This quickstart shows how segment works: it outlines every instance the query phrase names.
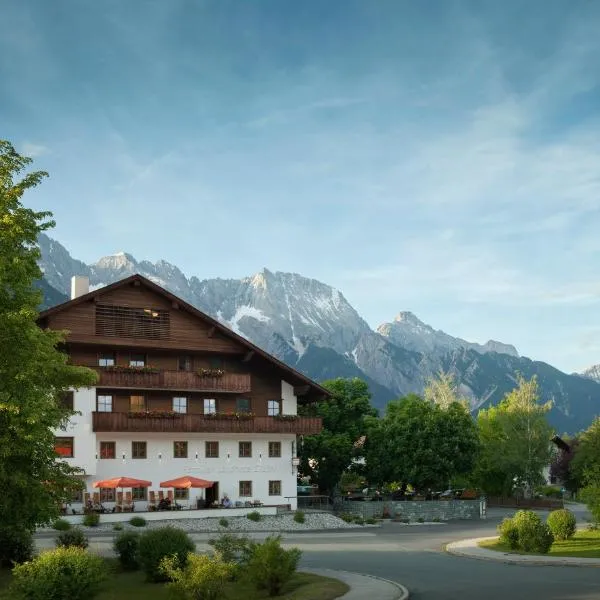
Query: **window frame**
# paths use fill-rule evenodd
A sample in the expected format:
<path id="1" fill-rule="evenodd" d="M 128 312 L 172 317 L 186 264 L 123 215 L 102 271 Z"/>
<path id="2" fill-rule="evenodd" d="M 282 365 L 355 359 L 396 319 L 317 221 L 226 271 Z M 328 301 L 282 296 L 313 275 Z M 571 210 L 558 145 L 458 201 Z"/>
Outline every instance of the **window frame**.
<path id="1" fill-rule="evenodd" d="M 269 480 L 268 485 L 268 495 L 271 496 L 281 496 L 282 494 L 282 481 L 280 480 Z M 277 484 L 278 488 L 278 493 L 273 492 L 273 484 Z"/>
<path id="2" fill-rule="evenodd" d="M 211 440 L 205 440 L 205 458 L 219 458 L 220 450 L 220 446 L 219 441 Z M 216 454 L 209 452 L 209 448 L 216 448 Z"/>
<path id="3" fill-rule="evenodd" d="M 143 395 L 133 394 L 129 396 L 129 412 L 144 412 L 147 410 L 147 406 L 146 397 Z M 142 401 L 140 407 L 135 407 L 133 400 L 134 398 L 137 399 L 141 398 Z"/>
<path id="4" fill-rule="evenodd" d="M 252 480 L 240 480 L 238 483 L 238 487 L 239 497 L 242 498 L 252 497 L 253 488 L 253 484 Z M 248 486 L 249 489 L 243 489 L 243 486 Z"/>
<path id="5" fill-rule="evenodd" d="M 98 353 L 97 360 L 97 366 L 104 368 L 108 367 L 112 367 L 116 366 L 116 352 L 102 352 Z"/>
<path id="6" fill-rule="evenodd" d="M 114 403 L 114 399 L 113 395 L 99 394 L 96 399 L 96 412 L 113 412 Z M 100 399 L 110 399 L 110 402 L 108 403 L 104 400 Z M 110 406 L 110 410 L 106 410 L 106 406 Z"/>
<path id="7" fill-rule="evenodd" d="M 180 414 L 187 414 L 188 404 L 188 400 L 187 396 L 173 396 L 172 399 L 172 408 L 173 412 Z M 181 410 L 181 401 L 183 401 L 183 406 L 184 410 Z"/>
<path id="8" fill-rule="evenodd" d="M 59 458 L 75 458 L 75 451 L 74 436 L 55 436 L 54 440 L 54 444 L 55 452 Z M 70 454 L 65 454 L 57 451 L 59 441 L 65 442 L 70 441 Z"/>
<path id="9" fill-rule="evenodd" d="M 174 459 L 188 459 L 188 441 L 175 440 L 173 443 L 173 455 Z M 177 452 L 178 445 L 183 445 L 180 447 L 185 449 L 185 455 Z"/>
<path id="10" fill-rule="evenodd" d="M 99 448 L 99 458 L 102 460 L 111 460 L 116 459 L 116 441 L 100 441 Z M 113 456 L 108 456 L 104 455 L 103 449 L 108 448 L 113 448 Z"/>
<path id="11" fill-rule="evenodd" d="M 244 441 L 238 441 L 238 458 L 252 458 L 252 441 Z M 243 451 L 243 448 L 248 449 Z"/>
<path id="12" fill-rule="evenodd" d="M 107 502 L 116 502 L 116 488 L 100 488 L 100 503 Z"/>
<path id="13" fill-rule="evenodd" d="M 281 400 L 268 400 L 267 409 L 267 416 L 268 416 L 272 417 L 281 415 Z M 274 412 L 275 407 L 276 408 L 276 412 Z"/>
<path id="14" fill-rule="evenodd" d="M 189 372 L 193 370 L 193 359 L 191 355 L 180 355 L 178 358 L 178 371 L 183 372 Z"/>
<path id="15" fill-rule="evenodd" d="M 203 414 L 205 415 L 216 414 L 217 410 L 217 403 L 215 398 L 203 398 Z M 208 411 L 207 408 L 207 402 L 209 403 L 208 407 Z"/>
<path id="16" fill-rule="evenodd" d="M 147 355 L 143 353 L 131 353 L 129 357 L 129 367 L 140 368 L 147 366 Z"/>
<path id="17" fill-rule="evenodd" d="M 132 501 L 148 501 L 148 487 L 131 487 L 132 495 Z"/>
<path id="18" fill-rule="evenodd" d="M 187 488 L 174 488 L 174 500 L 189 500 L 189 489 Z"/>
<path id="19" fill-rule="evenodd" d="M 251 413 L 251 399 L 247 397 L 237 397 L 236 400 L 236 411 L 237 413 L 246 414 Z M 241 408 L 239 405 L 240 401 L 245 401 L 247 404 L 247 408 Z"/>
<path id="20" fill-rule="evenodd" d="M 147 459 L 148 448 L 147 447 L 147 441 L 131 441 L 131 458 L 136 460 L 140 460 Z M 144 449 L 144 456 L 135 456 L 140 453 L 135 451 L 136 447 L 138 450 L 143 447 Z M 136 446 L 137 443 L 141 446 Z"/>
<path id="21" fill-rule="evenodd" d="M 58 402 L 61 407 L 67 410 L 74 411 L 74 391 L 69 390 L 59 394 Z"/>
<path id="22" fill-rule="evenodd" d="M 280 441 L 269 441 L 268 444 L 268 457 L 271 458 L 281 458 L 282 454 L 282 445 Z M 276 448 L 278 449 L 277 453 L 271 451 L 275 449 Z"/>

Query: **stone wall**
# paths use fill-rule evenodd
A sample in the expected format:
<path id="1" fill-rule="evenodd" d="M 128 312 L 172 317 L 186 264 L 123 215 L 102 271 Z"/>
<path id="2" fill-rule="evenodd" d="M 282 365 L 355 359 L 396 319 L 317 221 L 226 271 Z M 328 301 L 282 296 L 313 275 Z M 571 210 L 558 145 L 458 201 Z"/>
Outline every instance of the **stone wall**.
<path id="1" fill-rule="evenodd" d="M 444 521 L 464 519 L 479 519 L 482 515 L 482 501 L 478 500 L 469 500 L 405 501 L 373 501 L 369 502 L 353 501 L 342 501 L 336 505 L 336 513 L 356 514 L 361 515 L 365 518 L 372 517 L 382 517 L 386 513 L 393 518 L 408 519 L 412 522 L 422 519 L 427 522 L 435 520 Z M 485 505 L 483 506 L 483 514 L 485 514 Z"/>

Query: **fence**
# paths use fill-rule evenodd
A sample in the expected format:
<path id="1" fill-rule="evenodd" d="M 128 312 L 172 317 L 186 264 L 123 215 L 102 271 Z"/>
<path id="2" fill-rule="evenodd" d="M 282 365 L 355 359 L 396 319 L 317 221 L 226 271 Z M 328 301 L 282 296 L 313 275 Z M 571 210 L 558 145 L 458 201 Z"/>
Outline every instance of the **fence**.
<path id="1" fill-rule="evenodd" d="M 305 511 L 333 511 L 334 507 L 332 502 L 328 496 L 324 495 L 302 495 L 304 496 L 286 497 L 286 500 L 291 500 L 295 498 L 297 501 L 297 509 Z"/>
<path id="2" fill-rule="evenodd" d="M 547 509 L 551 510 L 563 508 L 564 507 L 564 503 L 562 499 L 550 498 L 528 498 L 498 497 L 490 496 L 486 498 L 488 506 L 493 507 L 520 508 L 526 509 L 531 508 Z"/>

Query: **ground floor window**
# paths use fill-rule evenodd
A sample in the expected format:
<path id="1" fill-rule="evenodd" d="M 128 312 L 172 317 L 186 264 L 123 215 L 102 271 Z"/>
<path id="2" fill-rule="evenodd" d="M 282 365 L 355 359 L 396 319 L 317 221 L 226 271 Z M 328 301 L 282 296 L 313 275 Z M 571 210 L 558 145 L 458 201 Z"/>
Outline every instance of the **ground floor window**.
<path id="1" fill-rule="evenodd" d="M 116 459 L 116 442 L 112 441 L 100 441 L 100 459 Z"/>
<path id="2" fill-rule="evenodd" d="M 188 458 L 188 441 L 174 441 L 174 458 Z"/>
<path id="3" fill-rule="evenodd" d="M 73 437 L 55 437 L 55 451 L 60 457 L 67 458 L 74 456 L 74 442 Z"/>
<path id="4" fill-rule="evenodd" d="M 114 502 L 115 500 L 115 489 L 109 488 L 101 488 L 100 491 L 100 501 L 103 502 Z"/>
<path id="5" fill-rule="evenodd" d="M 206 458 L 219 458 L 219 441 L 205 441 L 205 454 Z"/>
<path id="6" fill-rule="evenodd" d="M 144 441 L 132 441 L 132 459 L 147 459 L 147 443 Z"/>
<path id="7" fill-rule="evenodd" d="M 77 489 L 79 490 L 75 490 L 72 492 L 71 501 L 73 503 L 82 503 L 83 501 L 83 489 Z"/>
<path id="8" fill-rule="evenodd" d="M 281 457 L 281 442 L 269 442 L 268 447 L 269 453 L 269 457 Z"/>
<path id="9" fill-rule="evenodd" d="M 239 496 L 242 497 L 248 497 L 252 496 L 252 481 L 240 481 L 239 484 Z"/>
<path id="10" fill-rule="evenodd" d="M 146 501 L 147 499 L 147 493 L 148 489 L 145 487 L 133 487 L 132 490 L 132 498 L 135 502 L 136 500 L 140 501 Z"/>
<path id="11" fill-rule="evenodd" d="M 189 496 L 189 489 L 185 488 L 175 488 L 174 493 L 174 498 L 177 500 L 188 500 Z"/>
<path id="12" fill-rule="evenodd" d="M 281 481 L 279 480 L 272 480 L 270 481 L 269 482 L 269 496 L 280 496 L 281 494 Z"/>

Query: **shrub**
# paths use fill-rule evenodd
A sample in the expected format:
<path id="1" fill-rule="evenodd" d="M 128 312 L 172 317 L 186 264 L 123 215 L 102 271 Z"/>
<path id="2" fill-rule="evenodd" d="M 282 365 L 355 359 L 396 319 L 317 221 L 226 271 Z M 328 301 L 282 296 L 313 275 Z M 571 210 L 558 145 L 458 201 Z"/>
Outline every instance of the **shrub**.
<path id="1" fill-rule="evenodd" d="M 260 513 L 256 511 L 251 511 L 253 512 L 250 512 L 246 515 L 248 519 L 252 521 L 257 522 L 261 520 L 261 515 Z"/>
<path id="2" fill-rule="evenodd" d="M 134 526 L 135 527 L 143 527 L 146 525 L 146 521 L 143 517 L 137 516 L 133 516 L 129 521 L 130 525 Z"/>
<path id="3" fill-rule="evenodd" d="M 204 600 L 216 600 L 223 597 L 222 592 L 225 585 L 231 578 L 234 569 L 234 565 L 223 560 L 220 556 L 198 555 L 190 553 L 187 558 L 187 562 L 184 568 L 180 567 L 176 557 L 163 557 L 159 567 L 166 577 L 172 581 L 166 586 L 175 592 L 175 596 L 183 599 Z"/>
<path id="4" fill-rule="evenodd" d="M 113 530 L 118 531 L 124 530 L 123 529 L 123 525 L 120 523 L 115 523 L 113 526 Z"/>
<path id="5" fill-rule="evenodd" d="M 83 515 L 83 525 L 87 527 L 94 527 L 98 526 L 100 519 L 99 513 L 94 512 L 90 512 Z"/>
<path id="6" fill-rule="evenodd" d="M 359 525 L 364 525 L 364 520 L 362 516 L 355 516 L 354 519 L 354 523 L 358 524 Z"/>
<path id="7" fill-rule="evenodd" d="M 248 575 L 258 589 L 266 589 L 269 596 L 275 596 L 281 593 L 282 588 L 295 572 L 302 552 L 296 548 L 286 550 L 281 547 L 281 536 L 270 536 L 261 544 L 252 544 L 247 565 L 247 571 Z"/>
<path id="8" fill-rule="evenodd" d="M 365 518 L 365 523 L 368 524 L 373 525 L 371 524 L 376 524 L 377 520 L 375 518 L 371 517 L 366 519 Z"/>
<path id="9" fill-rule="evenodd" d="M 342 520 L 348 523 L 352 523 L 354 521 L 355 517 L 354 515 L 345 513 L 343 513 L 338 516 L 342 519 Z"/>
<path id="10" fill-rule="evenodd" d="M 562 541 L 569 539 L 576 533 L 576 519 L 573 513 L 567 509 L 561 509 L 550 512 L 547 518 L 547 523 L 555 539 Z"/>
<path id="11" fill-rule="evenodd" d="M 57 549 L 43 553 L 32 561 L 16 566 L 13 570 L 13 579 L 10 589 L 10 598 L 14 600 L 54 600 L 58 599 L 81 600 L 88 600 L 98 595 L 107 576 L 106 567 L 103 559 L 80 548 L 71 547 Z"/>
<path id="12" fill-rule="evenodd" d="M 52 528 L 58 531 L 65 531 L 70 529 L 71 528 L 71 524 L 66 520 L 61 518 L 57 518 L 52 524 Z"/>
<path id="13" fill-rule="evenodd" d="M 0 524 L 0 567 L 11 567 L 15 564 L 19 564 L 32 559 L 34 546 L 32 534 L 29 530 L 19 528 L 9 527 L 4 524 Z"/>
<path id="14" fill-rule="evenodd" d="M 123 531 L 114 538 L 113 545 L 113 550 L 118 556 L 119 563 L 124 570 L 130 571 L 137 570 L 139 566 L 137 555 L 140 535 L 138 532 L 130 531 Z"/>
<path id="15" fill-rule="evenodd" d="M 442 520 L 438 517 L 434 517 L 432 520 L 432 522 L 436 523 L 440 523 L 441 521 Z"/>
<path id="16" fill-rule="evenodd" d="M 64 548 L 73 547 L 84 549 L 88 547 L 89 543 L 88 539 L 82 529 L 77 527 L 60 532 L 55 541 L 55 545 L 60 548 L 60 547 Z"/>
<path id="17" fill-rule="evenodd" d="M 144 571 L 148 581 L 158 582 L 167 580 L 166 575 L 160 571 L 159 566 L 163 558 L 167 556 L 176 556 L 177 562 L 172 568 L 184 568 L 188 553 L 193 552 L 196 547 L 185 531 L 169 526 L 147 531 L 140 536 L 137 555 L 140 566 Z"/>
<path id="18" fill-rule="evenodd" d="M 536 513 L 526 510 L 520 510 L 512 518 L 505 518 L 498 528 L 501 542 L 505 543 L 509 546 L 511 550 L 519 550 L 527 552 L 534 552 L 544 554 L 548 552 L 554 540 L 554 537 L 548 525 L 542 522 L 540 518 Z"/>
<path id="19" fill-rule="evenodd" d="M 300 523 L 301 524 L 305 523 L 305 515 L 303 511 L 296 511 L 294 514 L 293 519 L 296 523 Z"/>
<path id="20" fill-rule="evenodd" d="M 424 518 L 422 517 L 418 517 L 417 520 L 418 523 L 424 523 Z"/>
<path id="21" fill-rule="evenodd" d="M 221 518 L 219 521 L 219 525 L 222 527 L 228 527 L 229 523 L 227 519 L 225 518 Z"/>
<path id="22" fill-rule="evenodd" d="M 228 533 L 223 533 L 217 538 L 209 539 L 208 543 L 214 548 L 224 562 L 240 564 L 244 562 L 248 555 L 251 544 L 250 539 L 246 536 L 240 536 Z"/>

